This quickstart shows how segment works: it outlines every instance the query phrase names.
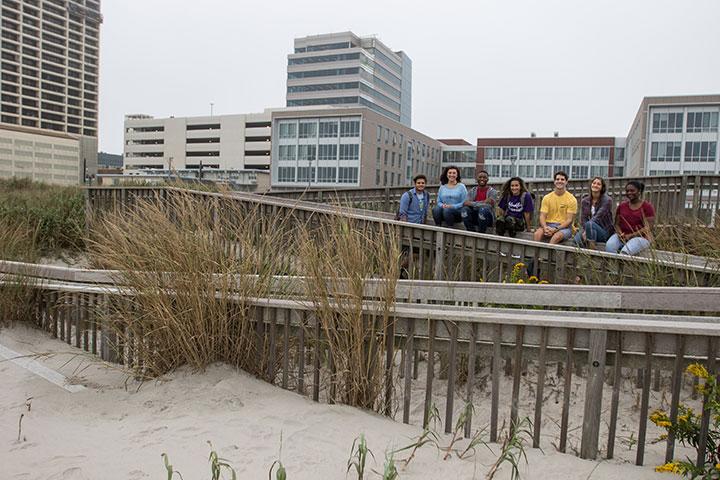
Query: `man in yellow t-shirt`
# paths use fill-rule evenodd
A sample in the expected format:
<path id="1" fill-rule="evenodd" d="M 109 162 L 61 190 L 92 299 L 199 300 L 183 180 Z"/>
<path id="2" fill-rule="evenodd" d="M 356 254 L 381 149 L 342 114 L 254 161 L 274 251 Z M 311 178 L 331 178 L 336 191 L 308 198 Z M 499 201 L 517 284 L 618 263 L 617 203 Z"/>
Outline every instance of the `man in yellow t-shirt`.
<path id="1" fill-rule="evenodd" d="M 554 176 L 554 191 L 544 196 L 541 204 L 539 221 L 540 227 L 534 233 L 534 240 L 537 241 L 549 240 L 550 244 L 556 244 L 572 237 L 572 227 L 574 218 L 577 212 L 577 200 L 566 188 L 568 177 L 566 173 L 562 171 L 557 171 Z"/>

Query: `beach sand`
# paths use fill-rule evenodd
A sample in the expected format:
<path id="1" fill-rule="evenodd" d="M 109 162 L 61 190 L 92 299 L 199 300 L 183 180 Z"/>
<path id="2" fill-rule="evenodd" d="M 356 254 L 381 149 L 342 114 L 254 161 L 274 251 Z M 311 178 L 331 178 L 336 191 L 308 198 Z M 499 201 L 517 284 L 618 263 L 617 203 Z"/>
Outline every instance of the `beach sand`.
<path id="1" fill-rule="evenodd" d="M 215 364 L 200 374 L 183 368 L 156 381 L 137 383 L 119 369 L 35 329 L 18 326 L 0 331 L 0 346 L 23 355 L 46 354 L 35 358 L 26 367 L 0 357 L 0 479 L 91 479 L 164 479 L 168 477 L 160 454 L 167 453 L 173 466 L 188 480 L 210 478 L 208 441 L 236 470 L 240 479 L 267 479 L 270 466 L 278 457 L 282 433 L 282 460 L 290 479 L 333 479 L 358 478 L 345 472 L 353 440 L 363 432 L 375 458 L 368 460 L 369 467 L 381 472 L 385 452 L 408 444 L 421 433 L 421 428 L 393 421 L 376 414 L 345 406 L 320 404 L 299 395 L 268 384 L 223 364 Z M 522 478 L 583 479 L 639 479 L 670 478 L 653 470 L 663 457 L 664 444 L 649 445 L 644 468 L 623 460 L 587 461 L 570 454 L 560 454 L 552 448 L 534 449 L 527 447 L 528 464 L 521 467 Z M 490 449 L 481 446 L 473 457 L 462 460 L 455 456 L 444 462 L 442 453 L 430 445 L 421 449 L 407 468 L 399 467 L 400 479 L 483 479 L 498 455 L 499 444 L 489 444 Z M 49 375 L 42 368 L 65 375 L 69 384 L 83 386 L 72 388 L 61 382 L 53 383 L 32 370 Z M 507 464 L 496 474 L 497 479 L 511 478 Z M 441 435 L 441 444 L 448 445 L 451 436 Z M 22 428 L 18 442 L 18 423 L 22 413 Z M 464 440 L 457 445 L 463 449 L 468 442 Z M 381 478 L 373 473 L 365 478 Z"/>

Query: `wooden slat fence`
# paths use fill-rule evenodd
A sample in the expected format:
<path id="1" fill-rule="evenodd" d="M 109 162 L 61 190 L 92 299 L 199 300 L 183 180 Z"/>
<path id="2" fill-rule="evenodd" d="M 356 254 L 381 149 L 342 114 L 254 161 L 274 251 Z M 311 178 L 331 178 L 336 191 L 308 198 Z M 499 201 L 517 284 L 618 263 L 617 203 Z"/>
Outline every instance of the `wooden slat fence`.
<path id="1" fill-rule="evenodd" d="M 676 223 L 678 219 L 696 219 L 707 224 L 716 225 L 713 218 L 720 210 L 720 175 L 685 175 L 683 176 L 663 176 L 616 178 L 607 179 L 608 194 L 612 196 L 616 203 L 623 198 L 625 186 L 628 180 L 637 179 L 646 184 L 645 196 L 655 207 L 659 222 Z M 400 197 L 410 186 L 394 187 L 327 189 L 272 191 L 266 194 L 280 198 L 290 198 L 322 203 L 330 203 L 388 212 L 394 212 L 398 210 Z M 530 191 L 536 194 L 538 204 L 543 195 L 553 190 L 553 181 L 528 181 L 527 185 Z M 588 193 L 589 181 L 585 179 L 580 180 L 572 179 L 568 182 L 568 189 L 579 199 L 583 194 Z M 437 193 L 439 185 L 429 185 L 426 190 L 434 197 Z M 490 182 L 497 188 L 501 187 L 502 183 Z"/>
<path id="2" fill-rule="evenodd" d="M 617 429 L 622 379 L 641 369 L 640 408 L 633 418 L 637 440 L 635 462 L 642 465 L 648 440 L 648 421 L 652 375 L 671 379 L 670 410 L 676 413 L 681 398 L 688 397 L 681 374 L 688 362 L 700 361 L 714 368 L 720 327 L 720 313 L 718 289 L 686 289 L 686 297 L 677 289 L 669 289 L 670 305 L 652 301 L 662 295 L 663 289 L 618 287 L 614 299 L 587 296 L 589 306 L 599 305 L 613 313 L 535 310 L 407 303 L 396 303 L 385 331 L 382 377 L 383 393 L 377 399 L 376 409 L 407 423 L 422 424 L 430 420 L 425 413 L 438 401 L 445 432 L 452 430 L 460 411 L 466 409 L 461 391 L 478 412 L 490 410 L 487 416 L 476 413 L 462 427 L 467 437 L 489 421 L 490 440 L 498 441 L 504 419 L 533 418 L 533 447 L 541 446 L 541 437 L 556 437 L 560 451 L 577 450 L 582 458 L 613 457 L 618 437 Z M 274 361 L 267 361 L 266 381 L 325 402 L 341 402 L 342 379 L 334 369 L 325 331 L 312 301 L 297 299 L 269 298 L 252 300 L 253 310 L 246 319 L 256 334 L 257 352 L 268 351 Z M 123 287 L 72 281 L 90 278 L 94 272 L 36 268 L 33 272 L 43 282 L 24 284 L 34 292 L 32 310 L 36 325 L 71 345 L 96 354 L 107 361 L 142 368 L 141 337 L 120 340 L 104 323 L 114 304 L 132 293 Z M 454 299 L 460 302 L 475 289 L 477 300 L 492 297 L 493 303 L 509 298 L 520 301 L 518 285 L 477 285 L 424 282 L 416 286 L 404 281 L 399 292 L 414 301 L 419 291 L 436 299 Z M 570 308 L 577 303 L 570 291 L 563 297 L 560 286 L 543 285 L 527 291 L 535 301 L 550 297 Z M 560 424 L 545 421 L 553 404 L 544 400 L 543 387 L 559 394 Z M 379 306 L 368 299 L 358 320 L 368 325 L 377 321 Z M 685 311 L 685 315 L 629 313 L 643 309 Z M 600 294 L 600 287 L 574 287 L 579 292 Z M 17 272 L 19 264 L 5 264 L 2 271 Z M 523 392 L 528 393 L 532 407 L 519 401 Z M 667 452 L 672 458 L 674 439 L 667 439 Z M 4 277 L 2 284 L 12 282 L 18 277 Z M 579 381 L 579 398 L 571 401 Z M 492 371 L 489 386 L 483 372 Z M 512 384 L 509 399 L 503 385 Z M 571 432 L 580 428 L 579 439 Z M 56 280 L 60 275 L 74 280 Z M 109 273 L 97 272 L 100 279 Z M 28 275 L 34 268 L 25 266 Z"/>
<path id="3" fill-rule="evenodd" d="M 260 219 L 270 219 L 279 214 L 300 225 L 332 220 L 341 216 L 378 231 L 393 231 L 404 251 L 405 273 L 409 278 L 420 279 L 482 281 L 507 281 L 514 265 L 521 262 L 527 266 L 528 272 L 552 283 L 621 284 L 639 284 L 651 282 L 663 285 L 683 285 L 714 286 L 720 284 L 720 266 L 716 260 L 679 255 L 671 259 L 634 257 L 527 240 L 402 222 L 366 215 L 347 208 L 334 210 L 321 206 L 295 203 L 291 201 L 247 194 L 227 195 L 202 192 L 192 192 L 171 188 L 88 187 L 87 205 L 90 212 L 98 212 L 130 208 L 142 199 L 170 200 L 173 195 L 190 194 L 209 204 L 216 202 L 211 208 L 221 208 L 225 205 L 244 205 L 259 209 Z M 263 225 L 253 225 L 262 231 Z"/>

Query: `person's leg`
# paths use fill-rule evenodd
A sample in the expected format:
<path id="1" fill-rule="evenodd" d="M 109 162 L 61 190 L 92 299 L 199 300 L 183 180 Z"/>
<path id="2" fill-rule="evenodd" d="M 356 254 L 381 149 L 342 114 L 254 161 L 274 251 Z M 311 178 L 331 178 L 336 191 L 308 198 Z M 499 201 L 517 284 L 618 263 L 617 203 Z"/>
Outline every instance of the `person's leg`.
<path id="1" fill-rule="evenodd" d="M 586 235 L 587 240 L 597 242 L 606 242 L 609 236 L 608 232 L 596 223 L 592 221 L 588 221 L 585 225 L 585 229 Z"/>
<path id="2" fill-rule="evenodd" d="M 636 255 L 646 249 L 650 247 L 650 242 L 643 237 L 634 237 L 627 242 L 620 252 L 622 254 L 631 255 Z"/>
<path id="3" fill-rule="evenodd" d="M 565 235 L 564 230 L 557 230 L 552 236 L 549 241 L 550 244 L 558 244 L 564 241 L 565 239 Z"/>
<path id="4" fill-rule="evenodd" d="M 619 251 L 624 245 L 620 238 L 617 234 L 613 234 L 606 242 L 606 251 L 612 253 L 618 253 Z"/>
<path id="5" fill-rule="evenodd" d="M 442 226 L 443 214 L 443 208 L 439 206 L 435 206 L 432 210 L 432 213 L 435 225 L 440 226 Z"/>
<path id="6" fill-rule="evenodd" d="M 477 218 L 477 212 L 473 208 L 468 206 L 464 206 L 461 210 L 461 217 L 467 231 L 476 231 L 476 226 L 478 225 Z"/>
<path id="7" fill-rule="evenodd" d="M 581 248 L 585 248 L 585 243 L 582 238 L 582 230 L 578 230 L 578 231 L 575 236 L 573 241 L 576 246 Z M 587 223 L 586 222 L 586 226 L 587 228 Z M 587 229 L 586 228 L 586 231 L 587 233 Z"/>
<path id="8" fill-rule="evenodd" d="M 457 222 L 458 223 L 462 221 L 461 209 L 453 208 L 445 209 L 444 216 L 448 227 L 453 228 Z"/>
<path id="9" fill-rule="evenodd" d="M 542 241 L 544 238 L 544 231 L 542 227 L 541 227 L 537 229 L 536 229 L 533 235 L 533 239 L 536 241 Z"/>
<path id="10" fill-rule="evenodd" d="M 481 233 L 485 233 L 488 227 L 492 226 L 493 219 L 491 210 L 487 207 L 482 207 L 477 211 L 478 225 L 478 231 Z"/>
<path id="11" fill-rule="evenodd" d="M 499 216 L 496 220 L 495 230 L 497 235 L 502 236 L 506 233 L 507 224 L 506 220 L 508 220 L 512 217 L 505 217 Z"/>

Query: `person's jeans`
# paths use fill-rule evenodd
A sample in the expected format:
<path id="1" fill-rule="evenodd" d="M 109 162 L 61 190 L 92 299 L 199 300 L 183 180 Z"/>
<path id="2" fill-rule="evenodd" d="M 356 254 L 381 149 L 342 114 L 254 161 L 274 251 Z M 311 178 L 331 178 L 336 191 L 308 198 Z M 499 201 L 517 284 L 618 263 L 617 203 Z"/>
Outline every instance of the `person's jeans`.
<path id="1" fill-rule="evenodd" d="M 629 255 L 635 255 L 650 247 L 650 243 L 645 237 L 634 237 L 625 243 L 620 238 L 617 234 L 613 234 L 606 243 L 606 251 L 612 253 L 618 253 Z"/>
<path id="2" fill-rule="evenodd" d="M 584 229 L 587 241 L 598 242 L 607 242 L 610 235 L 607 231 L 593 221 L 589 221 L 585 223 Z M 582 238 L 582 229 L 575 234 L 574 243 L 580 247 L 585 247 L 585 243 Z"/>
<path id="3" fill-rule="evenodd" d="M 491 207 L 487 206 L 483 206 L 476 208 L 468 206 L 464 206 L 461 211 L 462 219 L 467 231 L 477 231 L 480 233 L 485 233 L 487 228 L 493 225 L 493 219 Z"/>
<path id="4" fill-rule="evenodd" d="M 435 206 L 432 210 L 433 217 L 434 221 L 437 226 L 443 226 L 443 221 L 445 225 L 452 228 L 455 224 L 461 220 L 461 209 L 456 208 L 452 207 L 448 208 L 443 208 L 440 206 Z"/>
<path id="5" fill-rule="evenodd" d="M 507 232 L 510 237 L 515 237 L 518 232 L 524 231 L 526 227 L 524 219 L 519 218 L 507 215 L 509 216 L 499 217 L 496 220 L 496 234 L 502 236 Z"/>

